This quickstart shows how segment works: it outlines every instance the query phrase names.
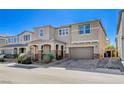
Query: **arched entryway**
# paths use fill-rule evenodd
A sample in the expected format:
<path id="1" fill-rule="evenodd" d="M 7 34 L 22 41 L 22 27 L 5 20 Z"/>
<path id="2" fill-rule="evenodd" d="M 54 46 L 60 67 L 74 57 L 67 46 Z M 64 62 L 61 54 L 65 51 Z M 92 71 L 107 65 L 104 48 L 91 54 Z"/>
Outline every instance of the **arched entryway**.
<path id="1" fill-rule="evenodd" d="M 18 53 L 18 49 L 16 48 L 14 48 L 14 54 L 17 54 Z"/>
<path id="2" fill-rule="evenodd" d="M 51 53 L 51 45 L 47 44 L 43 44 L 45 45 L 41 45 L 41 53 L 40 51 L 41 55 L 40 53 L 41 60 L 43 58 L 43 54 L 47 54 Z"/>
<path id="3" fill-rule="evenodd" d="M 106 49 L 105 54 L 104 52 L 104 57 L 109 57 L 109 58 L 113 57 L 117 57 L 118 55 L 117 54 L 117 50 L 115 49 Z"/>
<path id="4" fill-rule="evenodd" d="M 38 51 L 38 45 L 32 45 L 31 47 L 30 45 L 30 50 L 33 57 L 35 61 L 38 61 L 39 60 Z"/>
<path id="5" fill-rule="evenodd" d="M 56 44 L 56 59 L 59 60 L 64 58 L 64 45 L 60 45 Z M 60 47 L 60 48 L 59 49 L 59 47 Z"/>
<path id="6" fill-rule="evenodd" d="M 51 45 L 47 44 L 43 44 L 45 45 L 42 45 L 42 49 L 44 54 L 48 54 L 51 53 Z"/>
<path id="7" fill-rule="evenodd" d="M 19 48 L 19 54 L 22 53 L 26 53 L 26 48 Z"/>

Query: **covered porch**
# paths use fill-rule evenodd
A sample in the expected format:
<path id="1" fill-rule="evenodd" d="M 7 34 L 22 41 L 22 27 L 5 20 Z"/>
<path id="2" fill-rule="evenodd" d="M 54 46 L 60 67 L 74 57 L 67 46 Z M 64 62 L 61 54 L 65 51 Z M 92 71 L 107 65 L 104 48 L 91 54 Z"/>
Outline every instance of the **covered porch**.
<path id="1" fill-rule="evenodd" d="M 117 52 L 118 52 L 117 49 L 106 49 L 104 55 L 104 57 L 107 57 L 111 58 L 116 57 L 114 58 L 118 57 Z"/>
<path id="2" fill-rule="evenodd" d="M 51 45 L 50 44 L 38 45 L 33 44 L 35 45 L 30 45 L 30 53 L 34 60 L 37 61 L 38 61 L 42 59 L 42 55 L 44 54 L 48 54 L 51 53 Z"/>
<path id="3" fill-rule="evenodd" d="M 31 52 L 29 52 L 32 57 L 35 61 L 40 61 L 42 58 L 44 53 L 45 54 L 52 54 L 53 55 L 55 59 L 59 59 L 60 57 L 63 58 L 64 58 L 65 46 L 64 44 L 60 44 L 60 42 L 53 40 L 44 40 L 46 41 L 40 40 L 37 40 L 30 42 L 28 48 L 29 46 L 30 51 Z"/>
<path id="4" fill-rule="evenodd" d="M 27 50 L 27 44 L 10 44 L 12 45 L 7 45 L 0 48 L 1 53 L 0 51 L 0 53 L 5 54 L 16 54 L 27 53 L 28 48 Z"/>

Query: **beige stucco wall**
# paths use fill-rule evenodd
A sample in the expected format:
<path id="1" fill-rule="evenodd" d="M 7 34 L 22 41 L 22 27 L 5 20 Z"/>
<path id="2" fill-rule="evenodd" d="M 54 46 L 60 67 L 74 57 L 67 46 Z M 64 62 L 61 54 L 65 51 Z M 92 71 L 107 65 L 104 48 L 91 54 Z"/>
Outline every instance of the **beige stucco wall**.
<path id="1" fill-rule="evenodd" d="M 124 61 L 124 11 L 122 14 L 122 52 L 121 50 L 122 54 L 121 56 L 123 61 Z"/>
<path id="2" fill-rule="evenodd" d="M 19 43 L 21 44 L 25 44 L 30 42 L 31 40 L 32 42 L 33 34 L 34 33 L 26 32 L 22 33 L 24 34 L 19 35 Z M 30 40 L 28 41 L 24 41 L 24 35 L 30 35 Z"/>
<path id="3" fill-rule="evenodd" d="M 63 26 L 65 27 L 60 27 L 56 29 L 55 34 L 55 38 L 58 40 L 68 43 L 68 44 L 71 43 L 71 27 L 69 26 Z M 60 36 L 59 34 L 59 30 L 62 29 L 64 29 L 67 28 L 69 29 L 69 34 L 65 36 Z"/>
<path id="4" fill-rule="evenodd" d="M 120 27 L 117 37 L 117 43 L 118 51 L 118 55 L 120 58 L 122 54 L 121 50 L 122 52 L 122 42 L 121 44 L 122 40 L 121 38 L 122 36 L 122 22 L 121 20 Z"/>
<path id="5" fill-rule="evenodd" d="M 120 25 L 119 30 L 117 36 L 117 43 L 118 51 L 118 55 L 123 61 L 124 59 L 124 39 L 121 37 L 124 37 L 124 11 L 122 14 L 122 17 L 120 21 Z"/>
<path id="6" fill-rule="evenodd" d="M 54 28 L 53 28 L 50 26 L 45 26 L 43 27 L 39 27 L 35 28 L 35 35 L 33 36 L 35 36 L 33 40 L 40 39 L 45 40 L 49 40 L 53 38 L 54 36 Z M 40 30 L 44 30 L 43 36 L 41 36 L 39 35 L 40 31 Z"/>
<path id="7" fill-rule="evenodd" d="M 124 36 L 124 10 L 122 13 L 122 36 Z"/>
<path id="8" fill-rule="evenodd" d="M 107 45 L 107 42 L 105 33 L 103 29 L 100 25 L 99 23 L 99 26 L 98 36 L 99 42 L 99 49 L 101 56 L 104 56 L 105 49 Z"/>
<path id="9" fill-rule="evenodd" d="M 122 40 L 122 49 L 121 53 L 122 53 L 121 57 L 124 62 L 124 37 Z"/>
<path id="10" fill-rule="evenodd" d="M 0 38 L 0 46 L 2 46 L 6 45 L 6 39 L 4 38 Z"/>
<path id="11" fill-rule="evenodd" d="M 82 41 L 87 41 L 94 40 L 98 40 L 98 33 L 96 29 L 97 29 L 98 25 L 96 22 L 92 22 L 87 24 L 91 24 L 90 25 L 91 30 L 89 34 L 79 34 L 79 26 L 82 25 L 86 25 L 87 23 L 73 24 L 71 27 L 71 40 L 73 44 L 73 42 Z"/>
<path id="12" fill-rule="evenodd" d="M 54 27 L 49 26 L 49 35 L 50 33 L 49 37 L 50 41 L 51 39 L 55 39 L 56 32 L 55 34 L 56 30 Z"/>

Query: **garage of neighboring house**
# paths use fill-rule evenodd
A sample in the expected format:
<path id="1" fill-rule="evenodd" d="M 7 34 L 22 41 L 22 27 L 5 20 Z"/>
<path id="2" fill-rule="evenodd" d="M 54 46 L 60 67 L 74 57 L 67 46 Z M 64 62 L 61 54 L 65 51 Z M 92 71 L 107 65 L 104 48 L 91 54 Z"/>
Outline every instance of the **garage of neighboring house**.
<path id="1" fill-rule="evenodd" d="M 93 58 L 94 51 L 93 53 L 94 48 L 92 47 L 71 47 L 70 50 L 70 58 L 75 59 L 89 59 Z"/>

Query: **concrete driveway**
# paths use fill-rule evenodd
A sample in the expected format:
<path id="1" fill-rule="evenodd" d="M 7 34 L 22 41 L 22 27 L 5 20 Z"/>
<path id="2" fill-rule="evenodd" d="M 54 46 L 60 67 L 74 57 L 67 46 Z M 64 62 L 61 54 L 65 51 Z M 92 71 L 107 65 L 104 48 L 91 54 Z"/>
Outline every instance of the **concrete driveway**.
<path id="1" fill-rule="evenodd" d="M 54 66 L 59 67 L 72 68 L 76 68 L 89 69 L 95 69 L 97 64 L 98 60 L 94 60 L 90 59 L 92 60 L 80 59 L 75 59 L 77 60 L 71 59 L 73 60 L 70 60 L 59 62 L 55 64 L 54 65 Z"/>
<path id="2" fill-rule="evenodd" d="M 51 66 L 55 67 L 59 67 L 71 70 L 85 71 L 96 72 L 104 73 L 113 74 L 117 74 L 124 75 L 124 67 L 121 62 L 115 59 L 112 59 L 111 61 L 108 59 L 104 59 L 100 61 L 96 59 L 86 59 L 88 60 L 84 59 L 80 59 L 76 60 L 70 60 L 66 61 L 58 62 Z"/>

